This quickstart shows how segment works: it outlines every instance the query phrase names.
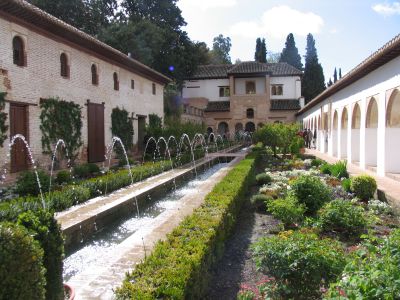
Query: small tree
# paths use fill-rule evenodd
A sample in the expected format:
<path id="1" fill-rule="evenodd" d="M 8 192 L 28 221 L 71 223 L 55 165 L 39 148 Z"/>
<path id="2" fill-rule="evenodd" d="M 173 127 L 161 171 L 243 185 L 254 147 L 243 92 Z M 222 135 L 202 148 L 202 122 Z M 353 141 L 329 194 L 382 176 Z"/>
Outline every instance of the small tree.
<path id="1" fill-rule="evenodd" d="M 133 145 L 133 137 L 134 131 L 132 118 L 129 118 L 128 112 L 123 108 L 116 107 L 112 111 L 111 117 L 112 121 L 112 125 L 111 129 L 113 136 L 119 137 L 124 145 L 126 151 L 131 150 Z M 122 157 L 123 153 L 122 147 L 118 144 L 116 148 L 116 151 L 119 157 Z"/>
<path id="2" fill-rule="evenodd" d="M 0 92 L 0 146 L 2 147 L 4 142 L 7 138 L 6 131 L 7 133 L 8 127 L 6 124 L 7 118 L 7 114 L 4 112 L 3 111 L 5 107 L 5 99 L 6 93 L 2 92 Z"/>
<path id="3" fill-rule="evenodd" d="M 73 102 L 68 102 L 55 97 L 42 101 L 40 105 L 41 111 L 40 118 L 41 122 L 40 127 L 42 134 L 42 147 L 44 153 L 52 153 L 52 145 L 56 143 L 58 139 L 63 139 L 68 150 L 69 159 L 74 160 L 78 155 L 77 151 L 82 146 L 81 131 L 82 126 L 81 113 L 81 109 L 80 105 Z"/>

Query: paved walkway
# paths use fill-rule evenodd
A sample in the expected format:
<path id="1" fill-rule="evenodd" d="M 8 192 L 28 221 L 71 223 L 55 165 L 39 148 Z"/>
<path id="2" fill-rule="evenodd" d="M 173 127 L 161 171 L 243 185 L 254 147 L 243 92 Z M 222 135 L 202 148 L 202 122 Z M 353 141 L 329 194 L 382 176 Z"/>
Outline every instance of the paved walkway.
<path id="1" fill-rule="evenodd" d="M 400 182 L 396 180 L 386 177 L 382 177 L 371 171 L 362 169 L 358 166 L 348 162 L 347 165 L 347 169 L 351 176 L 356 176 L 362 174 L 367 174 L 375 178 L 377 182 L 378 188 L 378 196 L 381 200 L 384 196 L 388 203 L 396 210 L 400 213 Z M 306 154 L 310 154 L 320 158 L 330 163 L 334 163 L 340 160 L 339 159 L 320 152 L 314 149 L 306 149 Z"/>

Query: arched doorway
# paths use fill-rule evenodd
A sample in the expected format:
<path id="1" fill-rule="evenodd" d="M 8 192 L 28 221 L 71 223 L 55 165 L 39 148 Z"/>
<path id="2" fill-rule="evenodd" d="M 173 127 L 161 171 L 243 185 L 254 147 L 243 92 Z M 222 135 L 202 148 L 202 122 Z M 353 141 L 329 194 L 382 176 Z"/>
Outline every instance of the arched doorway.
<path id="1" fill-rule="evenodd" d="M 385 144 L 385 172 L 392 173 L 400 173 L 400 157 L 399 153 L 400 145 L 400 90 L 396 89 L 392 94 L 388 102 L 386 113 L 386 121 Z"/>
<path id="2" fill-rule="evenodd" d="M 328 138 L 329 126 L 328 113 L 323 113 L 323 127 L 324 133 L 322 139 L 323 137 L 323 144 L 322 142 L 323 148 L 323 152 L 326 153 L 327 153 L 328 149 Z"/>
<path id="3" fill-rule="evenodd" d="M 220 134 L 222 136 L 226 136 L 229 132 L 229 127 L 227 123 L 225 122 L 220 122 L 218 126 L 218 134 Z"/>
<path id="4" fill-rule="evenodd" d="M 322 137 L 321 130 L 321 117 L 319 114 L 317 124 L 317 148 L 320 152 L 321 150 L 321 135 Z"/>
<path id="5" fill-rule="evenodd" d="M 375 98 L 371 98 L 368 104 L 366 118 L 365 144 L 365 165 L 370 166 L 377 167 L 377 137 L 378 131 L 377 133 L 378 121 L 378 107 L 377 102 Z"/>
<path id="6" fill-rule="evenodd" d="M 358 103 L 357 102 L 353 108 L 351 127 L 351 161 L 357 163 L 359 163 L 360 157 L 360 134 L 361 116 L 361 112 L 360 107 Z"/>
<path id="7" fill-rule="evenodd" d="M 252 122 L 247 122 L 245 126 L 245 131 L 250 132 L 254 132 L 255 130 L 255 124 Z"/>
<path id="8" fill-rule="evenodd" d="M 332 155 L 336 157 L 337 157 L 338 153 L 338 113 L 336 109 L 334 112 L 332 128 Z"/>
<path id="9" fill-rule="evenodd" d="M 344 107 L 342 112 L 341 121 L 341 130 L 340 134 L 341 138 L 341 157 L 339 158 L 347 158 L 347 145 L 348 133 L 347 135 L 348 129 L 348 116 L 347 109 L 348 108 Z"/>

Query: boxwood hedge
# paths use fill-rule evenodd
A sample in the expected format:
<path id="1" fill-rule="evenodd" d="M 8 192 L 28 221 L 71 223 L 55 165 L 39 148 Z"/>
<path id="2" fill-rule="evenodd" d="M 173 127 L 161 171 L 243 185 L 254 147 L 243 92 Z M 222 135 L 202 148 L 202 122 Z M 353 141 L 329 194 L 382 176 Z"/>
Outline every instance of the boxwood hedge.
<path id="1" fill-rule="evenodd" d="M 121 287 L 116 290 L 116 299 L 201 299 L 206 291 L 209 280 L 208 272 L 212 264 L 222 255 L 224 248 L 224 243 L 234 224 L 239 210 L 245 198 L 245 194 L 249 184 L 254 180 L 254 173 L 253 168 L 256 154 L 252 153 L 232 169 L 214 188 L 207 196 L 202 206 L 195 210 L 193 214 L 187 217 L 168 235 L 166 240 L 157 243 L 151 255 L 146 258 L 143 263 L 136 266 L 135 270 L 128 274 Z"/>

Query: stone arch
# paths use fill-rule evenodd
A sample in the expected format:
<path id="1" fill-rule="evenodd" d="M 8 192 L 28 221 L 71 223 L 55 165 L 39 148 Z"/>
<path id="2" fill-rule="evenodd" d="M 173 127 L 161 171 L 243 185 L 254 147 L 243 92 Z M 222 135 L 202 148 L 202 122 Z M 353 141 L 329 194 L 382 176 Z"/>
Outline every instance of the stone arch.
<path id="1" fill-rule="evenodd" d="M 245 126 L 245 131 L 250 132 L 254 132 L 255 130 L 255 124 L 252 122 L 247 122 Z"/>
<path id="2" fill-rule="evenodd" d="M 333 115 L 332 134 L 332 154 L 333 156 L 337 156 L 338 154 L 338 112 L 339 111 L 335 110 Z"/>
<path id="3" fill-rule="evenodd" d="M 366 114 L 365 133 L 365 165 L 374 167 L 377 166 L 377 150 L 378 132 L 377 127 L 378 129 L 378 106 L 377 101 L 373 96 L 368 102 Z"/>
<path id="4" fill-rule="evenodd" d="M 339 158 L 347 158 L 348 132 L 348 114 L 347 109 L 345 106 L 342 111 L 341 118 L 341 130 L 340 134 L 341 140 L 341 157 Z"/>
<path id="5" fill-rule="evenodd" d="M 378 108 L 377 101 L 374 99 L 376 98 L 371 98 L 368 104 L 367 112 L 366 117 L 366 128 L 377 128 L 378 126 Z"/>
<path id="6" fill-rule="evenodd" d="M 218 125 L 218 134 L 222 135 L 220 136 L 226 135 L 229 131 L 229 127 L 227 123 L 225 122 L 220 122 Z"/>
<path id="7" fill-rule="evenodd" d="M 400 89 L 396 88 L 392 93 L 388 101 L 386 112 L 386 118 L 385 141 L 385 172 L 390 173 L 400 173 L 400 157 L 398 154 L 398 150 L 400 147 Z"/>
<path id="8" fill-rule="evenodd" d="M 361 116 L 361 111 L 360 106 L 357 102 L 353 107 L 352 113 L 351 128 L 351 161 L 357 163 L 359 163 L 360 157 L 360 138 Z"/>

